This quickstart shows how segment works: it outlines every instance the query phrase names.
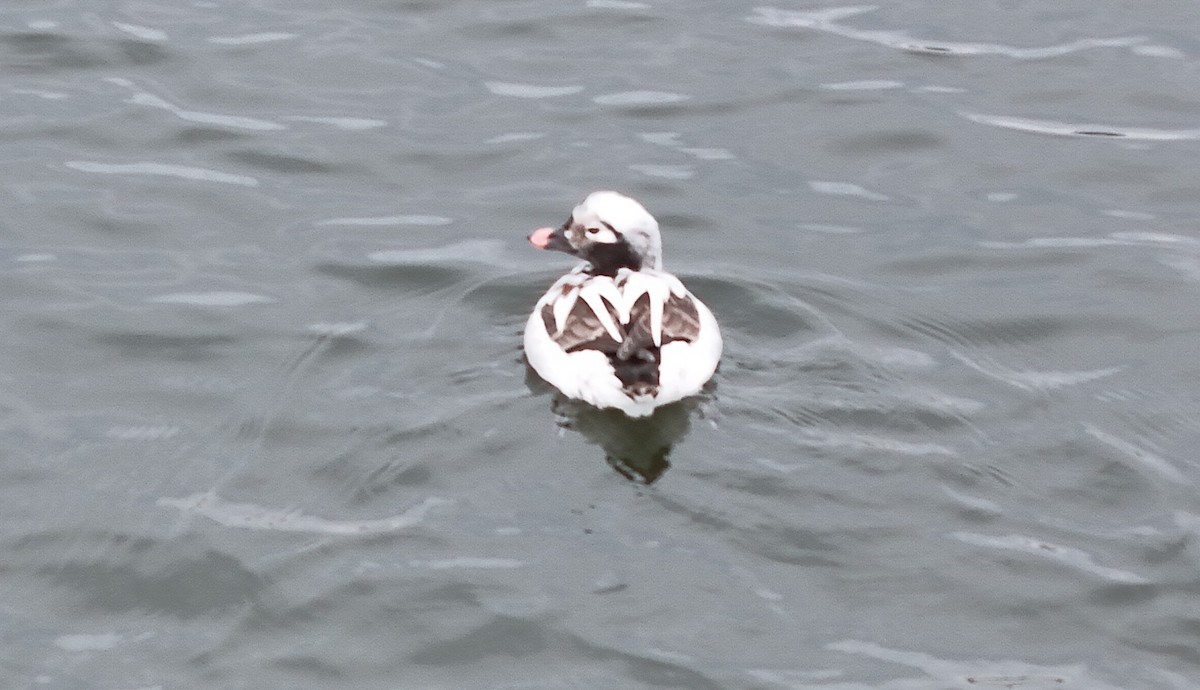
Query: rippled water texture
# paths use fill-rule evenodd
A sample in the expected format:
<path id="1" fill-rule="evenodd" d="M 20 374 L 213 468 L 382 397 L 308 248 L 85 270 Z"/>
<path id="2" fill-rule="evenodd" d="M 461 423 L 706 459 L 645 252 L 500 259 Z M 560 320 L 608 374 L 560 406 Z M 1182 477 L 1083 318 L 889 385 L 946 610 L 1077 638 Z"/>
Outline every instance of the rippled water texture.
<path id="1" fill-rule="evenodd" d="M 4 167 L 0 373 L 0 686 L 16 688 L 419 688 L 1200 689 L 1200 316 L 1200 15 L 1191 3 L 1054 2 L 747 5 L 733 2 L 282 2 L 65 2 L 8 2 L 0 10 L 0 152 Z M 589 190 L 614 187 L 642 199 L 664 226 L 666 264 L 715 310 L 727 347 L 711 400 L 631 428 L 611 415 L 571 412 L 525 371 L 518 336 L 529 308 L 568 263 L 523 242 L 532 227 L 558 223 Z"/>

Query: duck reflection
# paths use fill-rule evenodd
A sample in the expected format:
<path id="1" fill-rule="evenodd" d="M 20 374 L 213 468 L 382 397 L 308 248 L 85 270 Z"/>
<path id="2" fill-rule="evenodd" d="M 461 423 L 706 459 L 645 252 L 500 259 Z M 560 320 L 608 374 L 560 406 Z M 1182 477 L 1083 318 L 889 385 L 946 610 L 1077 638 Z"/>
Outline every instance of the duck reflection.
<path id="1" fill-rule="evenodd" d="M 527 369 L 526 384 L 536 393 L 550 393 L 552 397 L 551 410 L 558 428 L 579 433 L 589 442 L 600 447 L 608 464 L 626 479 L 649 485 L 658 480 L 670 466 L 669 456 L 675 445 L 689 433 L 693 414 L 703 414 L 715 390 L 715 384 L 709 384 L 702 397 L 695 397 L 658 408 L 649 416 L 633 418 L 616 409 L 602 409 L 568 398 L 545 384 L 532 369 Z"/>

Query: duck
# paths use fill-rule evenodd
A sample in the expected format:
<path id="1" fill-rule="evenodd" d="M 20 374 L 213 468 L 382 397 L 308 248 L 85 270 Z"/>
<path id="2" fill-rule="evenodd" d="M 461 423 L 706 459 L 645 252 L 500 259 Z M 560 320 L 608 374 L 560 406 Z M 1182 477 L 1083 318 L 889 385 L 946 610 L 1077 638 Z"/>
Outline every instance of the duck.
<path id="1" fill-rule="evenodd" d="M 698 395 L 718 369 L 723 343 L 718 323 L 709 308 L 686 288 L 681 280 L 662 268 L 662 240 L 657 221 L 638 201 L 615 191 L 597 191 L 588 195 L 561 226 L 537 228 L 527 239 L 537 249 L 561 251 L 583 261 L 553 283 L 535 305 L 523 331 L 524 352 L 531 369 L 563 395 L 601 409 L 614 408 L 633 418 L 650 416 L 657 408 Z"/>

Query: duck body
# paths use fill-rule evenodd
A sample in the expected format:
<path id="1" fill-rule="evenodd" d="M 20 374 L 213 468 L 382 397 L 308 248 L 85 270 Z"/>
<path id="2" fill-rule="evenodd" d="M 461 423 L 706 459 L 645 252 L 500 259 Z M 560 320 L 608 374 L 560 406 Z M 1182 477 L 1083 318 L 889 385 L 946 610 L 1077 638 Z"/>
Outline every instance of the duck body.
<path id="1" fill-rule="evenodd" d="M 524 348 L 528 362 L 537 374 L 568 397 L 602 408 L 615 408 L 632 417 L 648 416 L 657 408 L 697 394 L 715 373 L 723 347 L 719 327 L 711 311 L 673 275 L 661 269 L 661 244 L 656 221 L 636 201 L 614 192 L 595 192 L 577 207 L 561 228 L 541 228 L 530 235 L 530 242 L 539 248 L 560 250 L 584 258 L 584 262 L 555 282 L 534 307 L 524 330 Z"/>

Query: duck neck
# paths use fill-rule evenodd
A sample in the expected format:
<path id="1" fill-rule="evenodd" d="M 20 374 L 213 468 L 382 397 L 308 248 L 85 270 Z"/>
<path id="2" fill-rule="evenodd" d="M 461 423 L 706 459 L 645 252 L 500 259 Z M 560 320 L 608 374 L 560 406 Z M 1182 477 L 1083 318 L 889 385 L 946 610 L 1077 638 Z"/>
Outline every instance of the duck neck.
<path id="1" fill-rule="evenodd" d="M 620 269 L 625 268 L 636 271 L 644 267 L 643 259 L 635 254 L 627 243 L 623 242 L 595 246 L 588 257 L 590 268 L 586 271 L 592 275 L 615 277 Z"/>

